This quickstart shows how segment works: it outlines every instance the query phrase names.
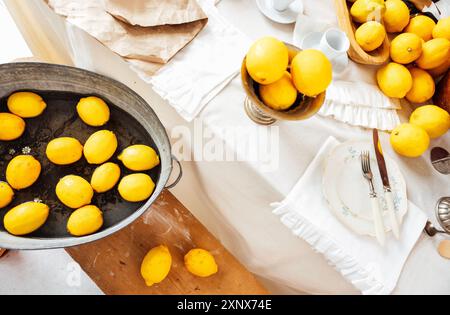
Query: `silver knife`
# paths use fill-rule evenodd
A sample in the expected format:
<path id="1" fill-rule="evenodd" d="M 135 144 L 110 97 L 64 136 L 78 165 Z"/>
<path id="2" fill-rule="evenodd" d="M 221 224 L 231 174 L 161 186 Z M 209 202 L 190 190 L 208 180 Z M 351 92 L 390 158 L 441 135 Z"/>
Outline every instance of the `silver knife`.
<path id="1" fill-rule="evenodd" d="M 373 129 L 373 137 L 374 149 L 383 186 L 385 199 L 387 204 L 388 211 L 388 215 L 390 222 L 391 228 L 396 239 L 400 238 L 399 226 L 395 212 L 395 208 L 394 206 L 392 194 L 386 165 L 382 150 L 381 149 L 381 143 L 379 142 L 379 138 L 377 129 Z"/>

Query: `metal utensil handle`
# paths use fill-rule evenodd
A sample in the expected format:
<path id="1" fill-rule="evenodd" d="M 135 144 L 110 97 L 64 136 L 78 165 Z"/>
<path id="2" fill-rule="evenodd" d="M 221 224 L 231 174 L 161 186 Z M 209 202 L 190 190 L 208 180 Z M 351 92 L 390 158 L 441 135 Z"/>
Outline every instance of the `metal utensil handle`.
<path id="1" fill-rule="evenodd" d="M 176 186 L 180 181 L 183 175 L 183 172 L 181 163 L 173 154 L 172 157 L 172 163 L 174 160 L 177 164 L 179 169 L 179 173 L 177 177 L 174 181 L 174 182 L 170 184 L 165 186 L 165 189 L 170 189 Z"/>

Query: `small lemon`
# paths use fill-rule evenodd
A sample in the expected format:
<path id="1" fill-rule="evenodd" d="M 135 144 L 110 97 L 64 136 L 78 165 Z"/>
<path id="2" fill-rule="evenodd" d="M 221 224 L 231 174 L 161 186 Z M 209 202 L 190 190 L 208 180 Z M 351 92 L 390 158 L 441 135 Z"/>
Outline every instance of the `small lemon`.
<path id="1" fill-rule="evenodd" d="M 119 192 L 123 199 L 130 202 L 139 202 L 148 199 L 151 195 L 155 187 L 153 180 L 146 174 L 140 173 L 136 173 L 138 174 L 133 174 L 123 177 L 119 184 L 118 188 Z"/>
<path id="2" fill-rule="evenodd" d="M 41 166 L 40 162 L 30 155 L 20 155 L 13 158 L 8 164 L 6 171 L 6 177 L 7 181 L 11 187 L 17 190 L 25 189 L 33 185 L 39 177 L 41 170 Z"/>
<path id="3" fill-rule="evenodd" d="M 31 118 L 39 116 L 45 110 L 47 106 L 45 102 L 42 97 L 37 94 L 30 92 L 18 92 L 13 94 L 8 98 L 7 102 L 7 106 L 10 112 L 14 114 L 23 118 Z"/>
<path id="4" fill-rule="evenodd" d="M 408 25 L 410 18 L 410 12 L 408 7 L 403 1 L 399 0 L 387 0 L 385 3 L 386 9 L 383 18 L 385 28 L 387 32 L 391 33 L 400 32 Z"/>
<path id="5" fill-rule="evenodd" d="M 403 98 L 412 87 L 412 77 L 409 71 L 405 66 L 392 62 L 380 68 L 377 72 L 377 81 L 380 88 L 384 94 L 390 97 L 397 98 Z"/>
<path id="6" fill-rule="evenodd" d="M 438 21 L 438 22 L 434 28 L 433 29 L 432 34 L 433 38 L 445 38 L 448 40 L 450 40 L 450 16 L 449 16 Z"/>
<path id="7" fill-rule="evenodd" d="M 449 55 L 446 62 L 445 62 L 441 65 L 437 67 L 430 69 L 426 70 L 435 78 L 440 77 L 440 76 L 445 74 L 450 67 L 450 52 Z"/>
<path id="8" fill-rule="evenodd" d="M 90 164 L 101 164 L 105 162 L 111 158 L 115 152 L 117 148 L 118 144 L 117 139 L 114 133 L 110 131 L 106 130 L 100 130 L 91 135 L 85 143 L 83 152 L 86 159 Z"/>
<path id="9" fill-rule="evenodd" d="M 417 157 L 421 155 L 428 149 L 430 142 L 430 138 L 426 131 L 422 128 L 418 126 L 409 123 L 405 123 L 396 127 L 392 132 L 390 137 L 390 141 L 393 148 L 398 154 L 408 157 Z"/>
<path id="10" fill-rule="evenodd" d="M 203 249 L 197 248 L 198 249 L 193 249 L 188 252 L 184 257 L 185 266 L 189 272 L 196 276 L 203 277 L 208 277 L 218 272 L 218 267 L 213 256 L 212 257 L 211 253 Z"/>
<path id="11" fill-rule="evenodd" d="M 160 245 L 151 249 L 146 255 L 143 260 L 141 264 L 141 275 L 145 281 L 146 285 L 149 286 L 162 282 L 166 278 L 170 271 L 172 262 L 172 258 L 168 248 L 164 245 Z"/>
<path id="12" fill-rule="evenodd" d="M 10 186 L 5 182 L 0 181 L 0 209 L 5 207 L 9 205 L 12 201 L 14 196 L 14 192 Z"/>
<path id="13" fill-rule="evenodd" d="M 430 69 L 435 68 L 440 66 L 447 61 L 450 55 L 450 41 L 444 38 L 436 38 L 429 41 L 423 44 L 422 54 L 416 61 L 418 66 L 423 69 Z"/>
<path id="14" fill-rule="evenodd" d="M 12 234 L 17 236 L 24 235 L 31 233 L 35 231 L 41 227 L 46 221 L 48 217 L 49 213 L 49 207 L 43 203 L 31 202 L 28 202 L 21 204 L 8 211 L 4 217 L 4 226 L 7 231 Z"/>
<path id="15" fill-rule="evenodd" d="M 88 125 L 96 127 L 103 126 L 109 121 L 110 117 L 110 111 L 108 105 L 101 99 L 97 97 L 91 96 L 90 97 L 82 98 L 77 105 L 77 110 L 78 114 L 82 121 Z"/>
<path id="16" fill-rule="evenodd" d="M 266 85 L 261 85 L 259 90 L 261 98 L 264 104 L 276 110 L 283 110 L 287 109 L 294 104 L 297 98 L 298 93 L 292 81 L 291 76 L 287 70 L 281 79 L 273 83 Z"/>
<path id="17" fill-rule="evenodd" d="M 402 33 L 394 38 L 391 43 L 390 50 L 390 55 L 393 61 L 402 64 L 407 64 L 412 62 L 419 58 L 422 52 L 422 39 L 417 35 L 413 33 Z"/>
<path id="18" fill-rule="evenodd" d="M 77 209 L 83 206 L 90 204 L 94 193 L 92 188 L 90 184 L 83 178 L 79 176 L 73 175 L 69 175 L 64 177 L 60 180 L 56 186 L 56 194 L 58 198 L 62 203 L 68 207 L 73 209 Z"/>
<path id="19" fill-rule="evenodd" d="M 404 30 L 404 32 L 410 33 L 414 33 L 420 37 L 425 41 L 431 40 L 432 36 L 432 32 L 436 24 L 435 23 L 431 18 L 424 15 L 419 15 L 417 16 L 412 18 L 407 26 Z"/>
<path id="20" fill-rule="evenodd" d="M 438 106 L 432 105 L 427 105 L 425 106 L 421 106 L 414 110 L 410 117 L 410 123 L 417 126 L 422 127 L 428 134 L 432 138 L 437 138 L 443 135 L 447 132 L 450 127 L 450 114 L 446 111 Z"/>
<path id="21" fill-rule="evenodd" d="M 354 21 L 360 23 L 364 23 L 368 21 L 376 20 L 380 20 L 383 16 L 385 12 L 386 8 L 383 0 L 358 0 L 353 3 L 350 10 L 350 13 Z"/>
<path id="22" fill-rule="evenodd" d="M 430 99 L 434 95 L 435 89 L 435 84 L 433 78 L 426 71 L 419 68 L 411 68 L 409 70 L 412 76 L 413 80 L 413 84 L 411 89 L 406 95 L 407 100 L 411 102 L 418 103 L 422 103 Z"/>
<path id="23" fill-rule="evenodd" d="M 95 192 L 99 193 L 103 193 L 112 189 L 116 185 L 120 178 L 121 171 L 119 166 L 116 163 L 108 162 L 96 168 L 92 176 L 91 181 L 91 185 Z"/>
<path id="24" fill-rule="evenodd" d="M 308 96 L 313 97 L 325 91 L 331 82 L 332 78 L 332 67 L 331 63 L 323 53 L 314 49 L 308 49 L 299 52 L 292 62 L 291 69 L 291 73 L 294 84 L 298 91 Z"/>
<path id="25" fill-rule="evenodd" d="M 25 121 L 20 117 L 16 115 L 8 113 L 0 113 L 0 141 L 8 141 L 15 140 L 23 134 L 25 130 Z"/>
<path id="26" fill-rule="evenodd" d="M 251 47 L 246 57 L 246 64 L 247 70 L 252 79 L 261 84 L 270 84 L 280 79 L 283 75 L 288 66 L 289 60 L 289 53 L 285 44 L 273 37 L 263 37 L 255 42 Z"/>
<path id="27" fill-rule="evenodd" d="M 59 165 L 68 165 L 76 162 L 82 158 L 83 154 L 83 147 L 77 139 L 69 137 L 63 137 L 54 139 L 48 143 L 46 150 L 46 155 L 49 160 L 53 163 Z"/>
<path id="28" fill-rule="evenodd" d="M 369 52 L 374 50 L 381 46 L 386 36 L 386 32 L 384 27 L 381 23 L 374 21 L 369 21 L 359 26 L 355 33 L 355 37 L 357 42 L 361 47 L 365 51 Z"/>
<path id="29" fill-rule="evenodd" d="M 94 233 L 100 229 L 103 224 L 103 216 L 101 210 L 97 207 L 93 205 L 88 205 L 74 211 L 70 216 L 67 222 L 67 229 L 70 234 L 74 236 L 83 236 L 88 235 Z"/>
<path id="30" fill-rule="evenodd" d="M 159 165 L 160 161 L 158 156 L 155 150 L 149 146 L 143 145 L 133 145 L 128 147 L 119 155 L 118 159 L 122 161 L 125 166 L 129 169 L 135 171 L 144 171 L 149 170 Z"/>

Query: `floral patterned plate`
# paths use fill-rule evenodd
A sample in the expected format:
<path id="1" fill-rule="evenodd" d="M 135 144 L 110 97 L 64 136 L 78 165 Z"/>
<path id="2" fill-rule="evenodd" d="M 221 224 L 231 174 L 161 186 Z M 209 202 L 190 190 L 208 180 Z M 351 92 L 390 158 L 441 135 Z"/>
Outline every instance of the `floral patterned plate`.
<path id="1" fill-rule="evenodd" d="M 384 224 L 386 232 L 391 230 L 387 213 L 386 201 L 384 198 L 383 188 L 374 152 L 372 143 L 367 141 L 350 141 L 339 145 L 333 149 L 327 159 L 323 177 L 323 192 L 331 210 L 342 223 L 357 234 L 375 236 L 375 233 L 369 196 L 369 186 L 362 173 L 360 159 L 360 152 L 368 149 L 371 153 L 371 168 L 374 176 L 373 181 L 384 220 Z M 406 184 L 398 166 L 389 156 L 385 155 L 386 162 L 393 196 L 395 209 L 399 223 L 401 223 L 408 207 L 406 188 Z"/>

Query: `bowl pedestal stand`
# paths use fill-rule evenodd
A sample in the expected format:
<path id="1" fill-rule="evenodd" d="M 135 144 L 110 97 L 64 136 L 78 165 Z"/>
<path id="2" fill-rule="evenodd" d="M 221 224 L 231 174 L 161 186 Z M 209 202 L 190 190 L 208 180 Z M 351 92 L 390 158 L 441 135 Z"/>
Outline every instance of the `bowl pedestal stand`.
<path id="1" fill-rule="evenodd" d="M 253 121 L 258 124 L 265 125 L 270 125 L 276 122 L 276 119 L 273 118 L 264 113 L 253 103 L 249 97 L 246 97 L 244 103 L 244 108 L 246 113 L 252 121 Z"/>

